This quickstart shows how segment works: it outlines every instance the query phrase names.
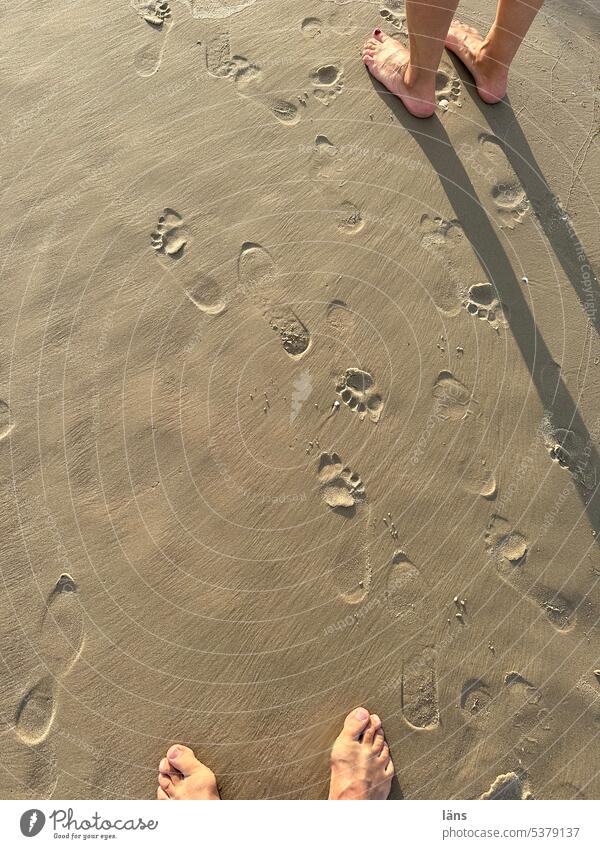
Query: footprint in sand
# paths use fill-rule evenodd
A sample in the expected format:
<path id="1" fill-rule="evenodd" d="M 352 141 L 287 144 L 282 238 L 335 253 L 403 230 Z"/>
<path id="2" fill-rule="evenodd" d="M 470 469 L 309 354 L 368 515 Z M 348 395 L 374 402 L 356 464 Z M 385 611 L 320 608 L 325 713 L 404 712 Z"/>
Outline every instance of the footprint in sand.
<path id="1" fill-rule="evenodd" d="M 364 601 L 369 593 L 372 580 L 372 569 L 370 559 L 369 540 L 368 536 L 370 531 L 371 513 L 370 508 L 367 513 L 363 528 L 357 545 L 342 548 L 336 558 L 334 577 L 342 600 L 351 605 L 357 605 Z"/>
<path id="2" fill-rule="evenodd" d="M 525 536 L 519 531 L 513 530 L 508 521 L 497 515 L 493 515 L 485 534 L 485 544 L 488 552 L 501 566 L 505 561 L 512 566 L 520 566 L 525 562 L 528 552 L 528 542 Z"/>
<path id="3" fill-rule="evenodd" d="M 329 181 L 338 179 L 342 176 L 343 168 L 340 160 L 338 148 L 326 135 L 320 134 L 315 137 L 314 145 L 312 150 L 308 169 L 310 178 L 317 181 Z"/>
<path id="4" fill-rule="evenodd" d="M 205 59 L 207 72 L 212 77 L 218 79 L 228 79 L 234 82 L 240 95 L 245 96 L 245 89 L 252 86 L 262 78 L 262 70 L 260 66 L 242 55 L 233 55 L 231 51 L 230 36 L 226 29 L 212 36 L 205 45 Z M 263 100 L 263 105 L 267 107 L 272 115 L 281 123 L 288 126 L 295 126 L 301 119 L 301 112 L 296 104 L 288 100 L 279 98 L 271 102 Z M 298 98 L 299 102 L 306 104 L 302 98 Z"/>
<path id="5" fill-rule="evenodd" d="M 530 204 L 525 191 L 509 163 L 503 142 L 494 135 L 482 132 L 479 136 L 479 143 L 481 147 L 483 156 L 487 159 L 496 175 L 493 179 L 490 193 L 503 227 L 512 229 L 525 218 L 530 208 Z"/>
<path id="6" fill-rule="evenodd" d="M 404 551 L 398 550 L 392 556 L 386 583 L 385 598 L 387 606 L 394 618 L 403 619 L 416 616 L 420 608 L 423 596 L 420 573 L 416 566 L 412 563 Z"/>
<path id="7" fill-rule="evenodd" d="M 214 316 L 221 315 L 227 308 L 227 304 L 222 292 L 221 288 L 217 282 L 210 277 L 206 276 L 200 281 L 185 290 L 185 294 L 190 301 L 203 313 Z"/>
<path id="8" fill-rule="evenodd" d="M 454 377 L 450 371 L 441 371 L 433 387 L 433 395 L 435 407 L 435 413 L 438 418 L 448 421 L 458 421 L 464 419 L 472 413 L 472 405 L 476 403 L 467 387 Z"/>
<path id="9" fill-rule="evenodd" d="M 173 23 L 171 15 L 171 10 L 167 2 L 162 2 L 133 0 L 132 7 L 151 29 L 155 31 L 153 38 L 137 51 L 134 57 L 134 67 L 137 74 L 145 78 L 153 75 L 160 69 L 169 33 Z"/>
<path id="10" fill-rule="evenodd" d="M 556 427 L 552 425 L 551 415 L 547 412 L 542 423 L 542 433 L 546 447 L 553 461 L 569 471 L 576 482 L 585 489 L 589 491 L 595 491 L 598 483 L 598 475 L 591 460 L 590 443 L 577 433 L 567 428 Z"/>
<path id="11" fill-rule="evenodd" d="M 493 500 L 497 493 L 497 481 L 494 471 L 488 468 L 486 461 L 473 452 L 472 445 L 467 444 L 462 449 L 457 461 L 457 469 L 458 477 L 461 487 L 468 493 L 482 497 L 488 500 Z"/>
<path id="12" fill-rule="evenodd" d="M 12 417 L 8 404 L 4 401 L 0 399 L 0 441 L 4 440 L 11 433 L 14 428 L 16 423 Z"/>
<path id="13" fill-rule="evenodd" d="M 335 213 L 338 230 L 344 234 L 355 234 L 361 231 L 365 224 L 365 219 L 363 214 L 357 206 L 349 201 L 344 201 L 338 208 Z"/>
<path id="14" fill-rule="evenodd" d="M 301 116 L 300 111 L 296 105 L 287 100 L 277 99 L 271 105 L 270 110 L 274 117 L 282 124 L 292 126 L 300 122 Z"/>
<path id="15" fill-rule="evenodd" d="M 467 297 L 464 299 L 463 304 L 469 314 L 482 320 L 487 321 L 497 330 L 501 326 L 507 326 L 508 307 L 500 301 L 497 291 L 492 284 L 487 283 L 475 284 L 470 287 Z"/>
<path id="16" fill-rule="evenodd" d="M 231 49 L 229 31 L 223 30 L 209 37 L 205 45 L 205 57 L 206 69 L 209 75 L 215 78 L 228 78 L 243 86 L 259 79 L 261 72 L 260 67 L 243 56 L 232 54 Z"/>
<path id="17" fill-rule="evenodd" d="M 463 683 L 460 694 L 460 708 L 470 716 L 477 716 L 486 713 L 489 705 L 492 700 L 489 687 L 483 679 L 479 678 L 471 678 Z"/>
<path id="18" fill-rule="evenodd" d="M 327 63 L 318 66 L 311 71 L 309 75 L 309 79 L 313 89 L 313 95 L 321 104 L 327 107 L 340 95 L 344 87 L 344 74 L 342 66 L 332 63 Z"/>
<path id="19" fill-rule="evenodd" d="M 19 704 L 16 715 L 15 730 L 17 735 L 22 742 L 31 746 L 37 745 L 45 740 L 49 733 L 56 713 L 55 688 L 55 682 L 52 676 L 45 676 L 28 691 Z"/>
<path id="20" fill-rule="evenodd" d="M 436 99 L 440 106 L 444 100 L 445 109 L 451 103 L 460 103 L 461 84 L 459 79 L 456 74 L 452 65 L 449 61 L 442 59 L 439 69 L 436 75 Z"/>
<path id="21" fill-rule="evenodd" d="M 46 739 L 50 731 L 56 712 L 56 694 L 61 678 L 68 674 L 82 652 L 84 638 L 83 625 L 83 615 L 80 604 L 77 585 L 71 576 L 63 573 L 58 580 L 48 599 L 41 629 L 39 653 L 46 672 L 27 692 L 20 702 L 16 711 L 15 732 L 22 742 L 31 746 L 38 745 Z"/>
<path id="22" fill-rule="evenodd" d="M 158 253 L 169 256 L 173 258 L 179 258 L 183 253 L 187 242 L 187 238 L 183 220 L 181 216 L 171 208 L 165 208 L 159 217 L 155 230 L 151 233 L 150 238 L 152 248 Z"/>
<path id="23" fill-rule="evenodd" d="M 380 394 L 376 390 L 375 380 L 370 373 L 357 368 L 350 368 L 345 371 L 336 384 L 336 392 L 347 407 L 358 414 L 359 419 L 363 420 L 367 415 L 373 423 L 377 423 L 381 416 L 384 404 Z"/>
<path id="24" fill-rule="evenodd" d="M 349 334 L 354 330 L 356 323 L 356 319 L 355 315 L 344 301 L 340 299 L 334 299 L 327 304 L 326 313 L 326 320 L 330 331 L 336 335 L 343 334 Z"/>
<path id="25" fill-rule="evenodd" d="M 395 37 L 399 34 L 408 35 L 408 31 L 406 25 L 405 5 L 404 0 L 392 0 L 388 5 L 380 9 L 380 15 L 386 22 L 386 23 L 397 31 L 389 34 Z"/>
<path id="26" fill-rule="evenodd" d="M 555 630 L 565 632 L 572 630 L 576 623 L 576 606 L 561 593 L 556 592 L 539 581 L 531 581 L 523 568 L 527 560 L 529 545 L 527 538 L 519 531 L 513 529 L 508 521 L 501 516 L 493 515 L 486 530 L 485 539 L 486 549 L 495 563 L 500 578 L 529 601 L 540 609 Z"/>
<path id="27" fill-rule="evenodd" d="M 527 782 L 526 776 L 512 772 L 499 775 L 492 784 L 489 790 L 482 794 L 479 798 L 482 800 L 519 800 L 532 799 L 533 797 Z"/>
<path id="28" fill-rule="evenodd" d="M 422 246 L 427 250 L 440 251 L 445 249 L 449 246 L 453 246 L 458 244 L 463 241 L 464 237 L 463 229 L 457 219 L 448 219 L 438 216 L 431 216 L 426 213 L 421 216 L 419 225 L 422 233 L 421 242 Z"/>
<path id="29" fill-rule="evenodd" d="M 317 38 L 322 34 L 324 26 L 322 20 L 316 17 L 306 17 L 301 23 L 301 31 L 304 37 L 308 39 L 313 40 Z"/>
<path id="30" fill-rule="evenodd" d="M 130 0 L 132 6 L 137 13 L 149 24 L 156 27 L 161 27 L 164 23 L 171 15 L 171 10 L 168 3 L 157 0 Z"/>
<path id="31" fill-rule="evenodd" d="M 183 0 L 191 11 L 192 17 L 199 19 L 209 19 L 214 20 L 221 19 L 225 19 L 234 15 L 255 4 L 257 0 Z"/>
<path id="32" fill-rule="evenodd" d="M 366 494 L 364 485 L 359 475 L 351 470 L 348 466 L 344 466 L 338 454 L 334 452 L 330 453 L 322 453 L 319 458 L 317 473 L 322 499 L 331 509 L 347 509 L 352 508 L 364 499 Z"/>
<path id="33" fill-rule="evenodd" d="M 39 652 L 49 673 L 56 677 L 66 675 L 79 657 L 83 644 L 83 617 L 77 585 L 70 575 L 62 574 L 57 582 L 49 597 L 42 624 L 39 648 Z"/>
<path id="34" fill-rule="evenodd" d="M 238 261 L 238 279 L 241 290 L 254 304 L 267 320 L 272 329 L 278 334 L 284 351 L 292 358 L 298 359 L 308 350 L 311 340 L 309 332 L 290 305 L 280 302 L 276 284 L 278 276 L 274 261 L 268 251 L 259 244 L 248 242 L 242 245 Z"/>
<path id="35" fill-rule="evenodd" d="M 439 726 L 440 719 L 437 690 L 436 660 L 434 650 L 429 648 L 412 657 L 403 665 L 402 676 L 402 710 L 404 718 L 413 728 L 427 730 L 433 729 Z"/>

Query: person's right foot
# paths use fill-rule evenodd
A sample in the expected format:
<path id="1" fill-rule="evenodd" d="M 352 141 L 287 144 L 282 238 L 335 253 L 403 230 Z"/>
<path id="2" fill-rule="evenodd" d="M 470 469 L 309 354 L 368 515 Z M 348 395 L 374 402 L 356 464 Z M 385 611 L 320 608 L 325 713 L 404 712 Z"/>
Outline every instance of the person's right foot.
<path id="1" fill-rule="evenodd" d="M 358 708 L 347 716 L 341 733 L 335 741 L 331 755 L 331 779 L 329 800 L 385 800 L 389 795 L 394 769 L 379 717 L 368 713 L 365 708 Z"/>
<path id="2" fill-rule="evenodd" d="M 486 41 L 482 35 L 474 28 L 454 20 L 449 29 L 445 44 L 446 48 L 458 56 L 474 77 L 478 93 L 482 100 L 489 104 L 498 103 L 506 95 L 508 76 L 508 68 L 489 56 Z"/>
<path id="3" fill-rule="evenodd" d="M 161 760 L 159 768 L 157 799 L 162 800 L 216 800 L 220 799 L 216 778 L 213 772 L 198 760 L 191 749 L 182 745 L 174 745 L 168 751 L 166 757 Z"/>

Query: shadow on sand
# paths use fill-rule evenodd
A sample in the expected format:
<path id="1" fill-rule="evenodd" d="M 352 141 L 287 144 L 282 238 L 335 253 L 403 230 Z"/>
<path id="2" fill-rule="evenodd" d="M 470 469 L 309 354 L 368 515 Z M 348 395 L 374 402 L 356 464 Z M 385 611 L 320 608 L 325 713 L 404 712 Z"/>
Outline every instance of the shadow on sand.
<path id="1" fill-rule="evenodd" d="M 415 139 L 438 176 L 450 203 L 487 279 L 495 288 L 501 301 L 509 305 L 509 325 L 545 411 L 549 416 L 553 427 L 575 431 L 585 443 L 589 466 L 600 476 L 600 459 L 594 439 L 587 428 L 573 399 L 559 374 L 553 383 L 544 378 L 544 369 L 554 366 L 553 358 L 538 328 L 506 252 L 476 193 L 475 189 L 440 120 L 435 116 L 426 120 L 413 118 L 398 99 L 371 78 L 373 86 L 400 123 Z M 542 174 L 508 100 L 493 107 L 487 107 L 477 98 L 483 116 L 500 143 L 523 187 L 545 234 L 582 306 L 582 321 L 589 320 L 600 335 L 600 287 L 573 228 Z M 593 530 L 600 531 L 600 501 L 598 484 L 591 490 L 581 481 L 581 475 L 571 468 L 573 480 Z M 501 136 L 503 129 L 510 134 L 510 142 Z M 461 74 L 464 87 L 474 88 Z"/>

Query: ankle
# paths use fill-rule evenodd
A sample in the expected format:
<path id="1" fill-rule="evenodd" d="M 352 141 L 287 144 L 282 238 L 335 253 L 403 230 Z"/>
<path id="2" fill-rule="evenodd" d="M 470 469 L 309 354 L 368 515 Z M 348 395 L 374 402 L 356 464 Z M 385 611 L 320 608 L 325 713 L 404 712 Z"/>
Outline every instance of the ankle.
<path id="1" fill-rule="evenodd" d="M 420 92 L 420 93 L 427 92 L 433 96 L 435 92 L 435 83 L 436 75 L 433 71 L 414 65 L 409 61 L 406 66 L 403 80 L 406 87 L 409 91 Z"/>
<path id="2" fill-rule="evenodd" d="M 493 26 L 489 34 L 482 42 L 475 59 L 477 65 L 483 75 L 488 79 L 501 78 L 507 77 L 510 65 L 513 55 L 505 50 L 499 49 L 497 37 Z"/>

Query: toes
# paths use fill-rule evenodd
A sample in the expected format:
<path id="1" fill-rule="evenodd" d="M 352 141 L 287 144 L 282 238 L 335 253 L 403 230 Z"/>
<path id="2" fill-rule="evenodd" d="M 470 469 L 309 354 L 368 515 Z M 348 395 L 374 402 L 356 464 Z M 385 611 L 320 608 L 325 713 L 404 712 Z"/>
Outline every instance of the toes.
<path id="1" fill-rule="evenodd" d="M 358 740 L 358 739 L 365 729 L 370 719 L 370 715 L 366 709 L 359 707 L 347 716 L 344 725 L 343 733 L 354 740 Z"/>
<path id="2" fill-rule="evenodd" d="M 170 778 L 173 784 L 177 784 L 182 778 L 181 773 L 173 768 L 168 759 L 169 758 L 163 758 L 159 764 L 159 772 L 164 775 Z"/>
<path id="3" fill-rule="evenodd" d="M 363 743 L 368 746 L 372 746 L 375 735 L 378 729 L 378 725 L 376 721 L 376 717 L 372 716 L 371 715 L 369 724 L 364 733 L 362 739 Z"/>
<path id="4" fill-rule="evenodd" d="M 391 759 L 390 759 L 387 765 L 384 769 L 384 774 L 389 778 L 393 776 L 395 771 L 393 763 Z"/>
<path id="5" fill-rule="evenodd" d="M 373 38 L 382 43 L 390 37 L 386 34 L 380 29 L 375 29 L 373 33 Z"/>
<path id="6" fill-rule="evenodd" d="M 195 757 L 193 750 L 183 745 L 177 745 L 171 747 L 167 753 L 167 757 L 170 765 L 179 771 L 184 777 L 191 774 L 203 765 Z"/>
<path id="7" fill-rule="evenodd" d="M 173 789 L 173 785 L 169 776 L 159 772 L 158 782 L 159 786 L 164 792 L 168 794 Z"/>
<path id="8" fill-rule="evenodd" d="M 389 746 L 384 741 L 378 756 L 381 761 L 386 764 L 390 757 L 390 753 Z"/>
<path id="9" fill-rule="evenodd" d="M 382 730 L 378 729 L 375 734 L 373 742 L 373 750 L 374 754 L 379 755 L 383 751 L 385 744 L 385 738 Z"/>
<path id="10" fill-rule="evenodd" d="M 157 793 L 156 795 L 158 800 L 168 800 L 169 798 L 168 796 L 160 786 L 157 789 Z"/>

